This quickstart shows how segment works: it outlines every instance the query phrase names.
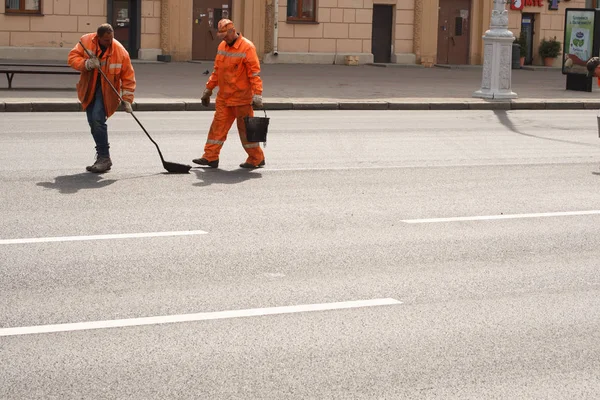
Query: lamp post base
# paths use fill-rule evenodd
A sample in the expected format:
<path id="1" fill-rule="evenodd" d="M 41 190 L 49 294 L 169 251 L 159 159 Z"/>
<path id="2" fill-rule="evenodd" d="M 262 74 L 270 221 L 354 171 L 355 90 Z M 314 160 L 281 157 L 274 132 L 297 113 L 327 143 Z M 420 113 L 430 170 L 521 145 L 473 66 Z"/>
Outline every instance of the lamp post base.
<path id="1" fill-rule="evenodd" d="M 484 59 L 482 79 L 482 84 L 480 90 L 474 92 L 473 97 L 492 99 L 511 99 L 519 97 L 511 89 L 512 48 L 514 37 L 510 31 L 503 32 L 503 35 L 492 35 L 494 31 L 488 31 L 483 38 L 484 42 Z"/>
<path id="2" fill-rule="evenodd" d="M 492 99 L 500 100 L 509 99 L 514 99 L 518 98 L 517 93 L 511 91 L 501 92 L 496 92 L 485 90 L 479 90 L 473 93 L 473 98 Z"/>

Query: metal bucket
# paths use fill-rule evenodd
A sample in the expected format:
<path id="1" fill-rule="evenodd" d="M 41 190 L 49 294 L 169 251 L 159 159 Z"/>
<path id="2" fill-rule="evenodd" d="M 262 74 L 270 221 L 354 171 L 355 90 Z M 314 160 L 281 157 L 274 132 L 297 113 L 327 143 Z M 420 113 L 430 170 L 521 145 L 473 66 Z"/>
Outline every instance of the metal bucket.
<path id="1" fill-rule="evenodd" d="M 269 122 L 270 119 L 266 116 L 266 112 L 263 108 L 266 117 L 250 117 L 248 116 L 244 117 L 244 121 L 246 129 L 246 140 L 249 142 L 266 142 Z"/>

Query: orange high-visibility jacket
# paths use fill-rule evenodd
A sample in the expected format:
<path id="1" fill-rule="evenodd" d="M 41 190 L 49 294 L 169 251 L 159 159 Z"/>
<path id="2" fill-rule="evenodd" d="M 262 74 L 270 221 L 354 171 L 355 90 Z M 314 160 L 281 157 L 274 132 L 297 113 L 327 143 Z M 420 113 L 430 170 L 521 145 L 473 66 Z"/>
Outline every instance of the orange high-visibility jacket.
<path id="1" fill-rule="evenodd" d="M 253 95 L 262 95 L 262 81 L 260 77 L 260 65 L 254 44 L 240 34 L 233 46 L 229 46 L 224 40 L 220 43 L 215 60 L 214 69 L 206 85 L 208 89 L 212 90 L 219 85 L 219 90 L 217 95 L 217 99 L 224 100 L 227 106 L 235 106 L 252 104 L 252 99 Z"/>
<path id="2" fill-rule="evenodd" d="M 80 79 L 77 85 L 78 97 L 85 111 L 94 98 L 97 79 L 101 79 L 102 91 L 107 118 L 111 116 L 118 108 L 120 101 L 114 91 L 96 69 L 86 71 L 85 62 L 89 57 L 78 42 L 68 55 L 68 65 L 81 72 Z M 130 57 L 126 49 L 114 38 L 111 47 L 106 50 L 101 60 L 101 68 L 125 101 L 132 103 L 134 99 L 134 93 L 136 86 L 135 76 Z M 89 33 L 80 38 L 87 50 L 99 57 L 101 52 L 96 33 Z"/>

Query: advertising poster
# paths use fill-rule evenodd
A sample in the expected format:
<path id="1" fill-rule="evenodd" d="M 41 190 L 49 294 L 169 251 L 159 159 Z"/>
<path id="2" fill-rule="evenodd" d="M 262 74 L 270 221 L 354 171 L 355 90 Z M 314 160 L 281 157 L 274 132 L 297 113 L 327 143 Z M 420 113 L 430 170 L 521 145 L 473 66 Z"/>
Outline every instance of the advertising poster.
<path id="1" fill-rule="evenodd" d="M 595 12 L 592 10 L 567 10 L 565 17 L 565 33 L 563 55 L 564 53 L 563 66 L 563 74 L 580 74 L 585 75 L 587 72 L 586 67 L 586 63 L 592 56 L 594 32 L 594 22 Z"/>

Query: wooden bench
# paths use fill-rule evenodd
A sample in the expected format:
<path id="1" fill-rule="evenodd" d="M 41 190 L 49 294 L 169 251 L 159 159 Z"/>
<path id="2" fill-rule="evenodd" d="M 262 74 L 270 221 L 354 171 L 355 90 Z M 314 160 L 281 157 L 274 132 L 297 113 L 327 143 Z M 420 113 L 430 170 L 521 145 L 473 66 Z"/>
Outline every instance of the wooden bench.
<path id="1" fill-rule="evenodd" d="M 32 64 L 0 63 L 0 73 L 5 73 L 8 81 L 8 90 L 12 89 L 12 81 L 15 74 L 23 74 L 66 75 L 79 75 L 80 72 L 72 69 L 68 65 L 50 64 Z M 50 68 L 68 68 L 68 70 L 53 70 Z"/>

